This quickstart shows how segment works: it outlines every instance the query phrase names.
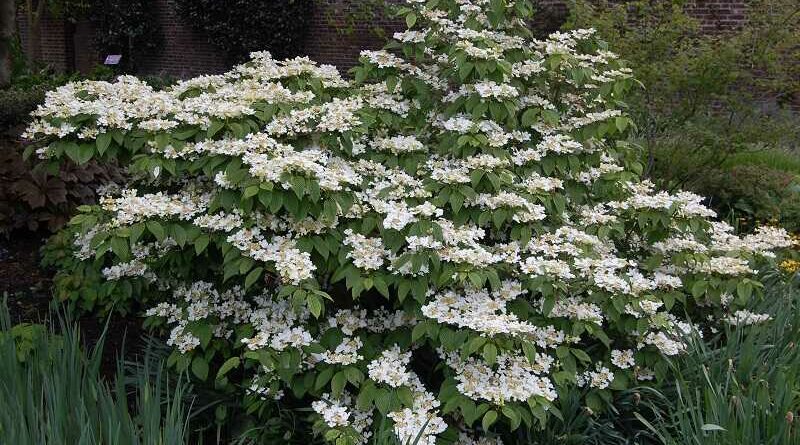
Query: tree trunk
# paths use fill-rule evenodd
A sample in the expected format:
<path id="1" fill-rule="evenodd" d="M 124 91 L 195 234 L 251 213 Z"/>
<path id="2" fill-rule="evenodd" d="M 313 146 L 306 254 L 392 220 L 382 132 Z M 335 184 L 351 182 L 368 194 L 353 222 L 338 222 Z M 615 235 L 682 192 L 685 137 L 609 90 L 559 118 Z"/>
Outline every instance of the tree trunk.
<path id="1" fill-rule="evenodd" d="M 16 15 L 15 4 L 16 0 L 0 0 L 0 88 L 6 87 L 10 84 L 11 76 L 11 48 L 15 33 L 16 28 L 15 24 Z"/>
<path id="2" fill-rule="evenodd" d="M 26 0 L 26 18 L 28 35 L 27 44 L 27 55 L 30 67 L 35 67 L 41 60 L 41 20 L 45 12 L 45 8 L 46 0 Z"/>

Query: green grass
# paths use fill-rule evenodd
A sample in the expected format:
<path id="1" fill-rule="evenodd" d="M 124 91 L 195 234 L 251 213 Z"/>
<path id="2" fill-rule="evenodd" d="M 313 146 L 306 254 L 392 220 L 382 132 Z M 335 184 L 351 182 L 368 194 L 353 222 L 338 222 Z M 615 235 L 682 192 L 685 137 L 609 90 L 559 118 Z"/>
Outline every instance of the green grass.
<path id="1" fill-rule="evenodd" d="M 117 365 L 117 378 L 108 383 L 101 375 L 102 338 L 90 352 L 83 350 L 79 329 L 62 321 L 60 332 L 40 325 L 28 325 L 14 329 L 4 301 L 0 311 L 0 426 L 0 443 L 19 445 L 176 445 L 190 442 L 188 424 L 189 407 L 182 401 L 188 388 L 185 384 L 170 385 L 163 361 L 146 353 L 137 366 L 138 372 L 125 376 L 125 365 L 120 358 Z"/>
<path id="2" fill-rule="evenodd" d="M 648 425 L 666 445 L 692 444 L 701 445 L 746 444 L 776 445 L 800 443 L 800 419 L 794 419 L 800 409 L 800 310 L 800 293 L 795 286 L 771 283 L 764 300 L 754 306 L 753 311 L 771 313 L 775 319 L 761 325 L 726 330 L 714 339 L 703 341 L 696 338 L 689 353 L 675 361 L 676 377 L 674 384 L 663 388 L 663 397 L 673 402 L 655 425 Z"/>
<path id="3" fill-rule="evenodd" d="M 800 155 L 788 151 L 777 149 L 764 150 L 743 152 L 732 155 L 724 162 L 723 167 L 728 168 L 744 165 L 753 165 L 762 166 L 800 176 Z"/>

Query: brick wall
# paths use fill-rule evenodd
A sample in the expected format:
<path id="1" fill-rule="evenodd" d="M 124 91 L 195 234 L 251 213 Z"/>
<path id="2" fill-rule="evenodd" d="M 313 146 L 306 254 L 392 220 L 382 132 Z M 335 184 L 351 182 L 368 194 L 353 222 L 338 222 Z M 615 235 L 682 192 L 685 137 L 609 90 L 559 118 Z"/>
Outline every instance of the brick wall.
<path id="1" fill-rule="evenodd" d="M 707 32 L 719 32 L 736 28 L 744 23 L 746 19 L 747 0 L 695 0 L 687 6 L 689 13 L 694 17 L 699 19 L 703 30 Z"/>
<path id="2" fill-rule="evenodd" d="M 390 36 L 393 32 L 405 29 L 405 24 L 393 19 L 384 17 L 381 11 L 377 11 L 377 16 L 368 21 L 359 21 L 355 23 L 345 23 L 349 13 L 353 11 L 355 3 L 349 0 L 325 0 L 315 2 L 314 10 L 306 46 L 303 52 L 313 59 L 321 63 L 333 64 L 342 69 L 350 68 L 357 63 L 360 51 L 364 49 L 376 49 L 383 46 L 384 40 L 377 32 L 382 32 Z"/>
<path id="3" fill-rule="evenodd" d="M 42 17 L 40 25 L 41 32 L 40 47 L 42 60 L 56 70 L 63 71 L 74 69 L 71 55 L 74 53 L 68 44 L 67 24 L 62 20 L 55 19 L 48 17 Z M 26 20 L 22 11 L 18 11 L 17 26 L 23 50 L 27 51 L 29 34 Z"/>
<path id="4" fill-rule="evenodd" d="M 346 24 L 345 19 L 355 6 L 355 0 L 316 0 L 306 45 L 297 52 L 301 55 L 307 55 L 318 62 L 333 64 L 344 70 L 353 66 L 357 61 L 359 51 L 363 49 L 380 48 L 384 40 L 374 31 L 381 28 L 388 34 L 403 28 L 405 24 L 379 15 L 367 21 Z M 173 0 L 156 0 L 156 12 L 164 38 L 163 46 L 159 52 L 146 56 L 138 63 L 140 74 L 166 75 L 184 78 L 203 73 L 217 73 L 225 71 L 228 67 L 219 51 L 204 37 L 187 26 L 176 13 Z M 106 55 L 98 54 L 93 44 L 94 30 L 89 22 L 81 22 L 74 25 L 46 17 L 42 25 L 42 50 L 43 60 L 57 70 L 78 70 L 87 72 Z M 747 0 L 693 0 L 688 7 L 692 15 L 700 19 L 704 30 L 714 32 L 734 28 L 744 22 Z M 566 16 L 563 0 L 540 0 L 539 12 L 535 21 L 535 26 L 542 34 L 558 29 Z M 28 39 L 24 17 L 20 12 L 18 23 L 23 44 Z M 352 28 L 344 33 L 343 28 Z"/>

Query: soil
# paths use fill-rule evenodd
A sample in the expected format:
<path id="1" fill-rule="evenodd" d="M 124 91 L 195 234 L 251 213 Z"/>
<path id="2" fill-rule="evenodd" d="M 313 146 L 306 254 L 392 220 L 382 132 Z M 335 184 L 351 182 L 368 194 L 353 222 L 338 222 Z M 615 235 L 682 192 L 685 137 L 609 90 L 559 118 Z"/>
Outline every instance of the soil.
<path id="1" fill-rule="evenodd" d="M 39 251 L 49 234 L 19 231 L 0 238 L 0 295 L 6 298 L 12 324 L 23 323 L 50 323 L 53 318 L 51 309 L 58 309 L 59 303 L 54 301 L 51 292 L 52 272 L 41 269 Z M 112 315 L 109 319 L 99 318 L 93 314 L 86 314 L 79 317 L 76 321 L 87 348 L 92 349 L 105 332 L 103 354 L 103 373 L 108 376 L 113 376 L 116 369 L 116 360 L 125 351 L 136 351 L 140 345 L 142 336 L 141 324 L 142 320 L 136 317 L 121 317 Z"/>
<path id="2" fill-rule="evenodd" d="M 38 251 L 45 239 L 39 234 L 21 232 L 10 234 L 7 240 L 0 238 L 0 294 L 6 296 L 12 323 L 28 322 L 35 323 L 43 321 L 47 317 L 50 300 L 50 290 L 51 278 L 49 274 L 41 270 L 38 264 Z"/>

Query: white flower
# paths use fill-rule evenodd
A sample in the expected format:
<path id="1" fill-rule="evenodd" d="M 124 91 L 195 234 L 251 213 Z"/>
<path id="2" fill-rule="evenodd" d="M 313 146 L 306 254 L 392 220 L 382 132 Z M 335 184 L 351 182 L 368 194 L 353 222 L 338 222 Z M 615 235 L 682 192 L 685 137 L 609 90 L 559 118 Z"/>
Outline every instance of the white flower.
<path id="1" fill-rule="evenodd" d="M 598 364 L 596 370 L 589 370 L 578 376 L 577 383 L 579 387 L 587 386 L 598 389 L 605 389 L 614 381 L 614 374 L 607 368 Z"/>
<path id="2" fill-rule="evenodd" d="M 379 269 L 383 264 L 386 258 L 391 252 L 383 247 L 382 239 L 378 238 L 368 238 L 349 229 L 344 232 L 346 236 L 343 243 L 353 249 L 347 255 L 347 257 L 353 259 L 353 264 L 357 267 L 362 269 L 371 270 Z"/>
<path id="3" fill-rule="evenodd" d="M 729 324 L 736 326 L 745 326 L 762 323 L 771 319 L 772 317 L 768 314 L 759 314 L 744 310 L 739 310 L 724 319 Z"/>
<path id="4" fill-rule="evenodd" d="M 611 363 L 616 366 L 622 369 L 626 369 L 631 367 L 635 365 L 634 356 L 634 351 L 629 349 L 623 350 L 615 350 L 617 349 L 611 351 Z"/>
<path id="5" fill-rule="evenodd" d="M 369 377 L 376 382 L 386 384 L 394 388 L 407 385 L 411 382 L 412 374 L 406 370 L 411 357 L 411 352 L 401 353 L 398 345 L 396 345 L 391 348 L 382 352 L 380 357 L 370 362 L 367 366 Z"/>

